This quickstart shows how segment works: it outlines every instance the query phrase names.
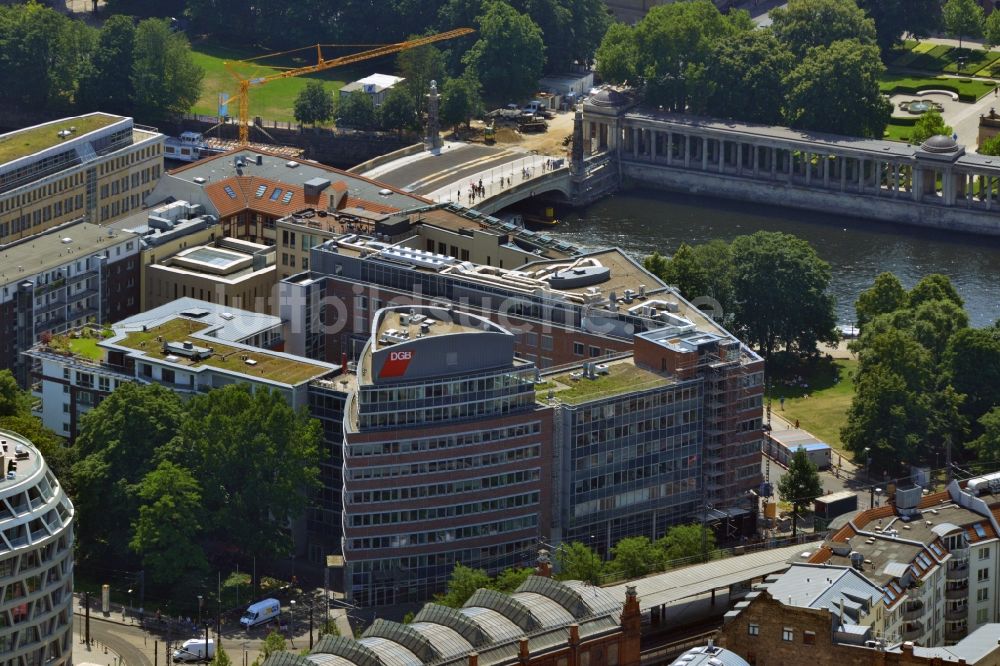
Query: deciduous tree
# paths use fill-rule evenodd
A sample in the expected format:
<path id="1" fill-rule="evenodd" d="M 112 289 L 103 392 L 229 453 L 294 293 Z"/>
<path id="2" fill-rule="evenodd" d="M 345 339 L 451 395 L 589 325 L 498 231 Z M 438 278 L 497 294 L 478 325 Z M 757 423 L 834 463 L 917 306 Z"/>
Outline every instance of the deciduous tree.
<path id="1" fill-rule="evenodd" d="M 229 385 L 192 398 L 188 404 L 179 439 L 168 453 L 181 456 L 195 470 L 202 485 L 207 532 L 242 553 L 254 552 L 258 557 L 274 557 L 287 554 L 292 546 L 284 527 L 304 512 L 308 494 L 318 486 L 320 427 L 304 410 L 297 411 L 289 406 L 280 392 L 257 388 L 252 393 L 247 385 Z"/>
<path id="2" fill-rule="evenodd" d="M 948 34 L 953 37 L 959 39 L 959 48 L 961 48 L 963 38 L 974 38 L 981 37 L 983 33 L 984 19 L 983 8 L 974 0 L 947 0 L 942 7 L 943 24 Z"/>
<path id="3" fill-rule="evenodd" d="M 717 41 L 709 53 L 704 68 L 700 70 L 691 92 L 691 110 L 702 115 L 769 124 L 780 124 L 783 120 L 781 105 L 774 102 L 785 97 L 785 80 L 795 64 L 794 55 L 768 30 L 754 30 L 738 33 L 731 38 Z"/>
<path id="4" fill-rule="evenodd" d="M 75 446 L 79 459 L 73 466 L 71 476 L 77 493 L 74 498 L 79 514 L 79 548 L 84 557 L 109 557 L 119 561 L 127 558 L 131 523 L 138 515 L 140 502 L 135 488 L 154 467 L 158 451 L 178 434 L 185 411 L 177 394 L 157 384 L 143 386 L 126 382 L 81 419 Z"/>
<path id="5" fill-rule="evenodd" d="M 337 101 L 337 118 L 336 123 L 338 127 L 362 130 L 370 130 L 375 128 L 377 124 L 376 113 L 370 96 L 360 91 L 355 91 L 345 96 L 341 95 Z"/>
<path id="6" fill-rule="evenodd" d="M 612 570 L 629 579 L 643 576 L 653 571 L 662 570 L 664 562 L 664 555 L 662 550 L 644 536 L 623 538 L 612 549 L 612 559 L 609 565 Z"/>
<path id="7" fill-rule="evenodd" d="M 812 47 L 829 47 L 835 42 L 843 40 L 855 40 L 866 45 L 874 44 L 876 36 L 875 24 L 858 6 L 854 0 L 790 0 L 786 7 L 773 9 L 770 13 L 773 33 L 798 57 L 802 59 Z"/>
<path id="8" fill-rule="evenodd" d="M 176 584 L 184 578 L 197 578 L 207 570 L 208 564 L 203 551 L 196 541 L 200 536 L 203 510 L 201 503 L 201 488 L 189 470 L 170 461 L 163 461 L 143 478 L 137 487 L 137 494 L 141 504 L 137 519 L 132 523 L 133 536 L 128 545 L 141 557 L 144 569 L 148 571 L 153 582 L 164 586 Z"/>
<path id="9" fill-rule="evenodd" d="M 887 271 L 878 275 L 875 279 L 872 286 L 860 294 L 855 305 L 857 320 L 857 326 L 860 328 L 879 315 L 888 314 L 905 307 L 907 300 L 906 290 L 895 275 Z"/>
<path id="10" fill-rule="evenodd" d="M 296 98 L 294 104 L 294 117 L 298 122 L 311 124 L 315 127 L 318 123 L 330 121 L 334 115 L 335 107 L 332 95 L 320 81 L 309 81 Z"/>
<path id="11" fill-rule="evenodd" d="M 822 485 L 815 465 L 811 462 L 805 449 L 800 448 L 795 451 L 789 464 L 788 469 L 779 482 L 778 491 L 783 501 L 791 503 L 793 507 L 793 538 L 797 533 L 797 515 L 801 507 L 807 507 L 818 497 L 823 493 Z"/>
<path id="12" fill-rule="evenodd" d="M 697 524 L 673 526 L 667 531 L 666 535 L 657 541 L 657 545 L 664 553 L 664 557 L 666 561 L 680 560 L 698 557 L 704 558 L 707 554 L 715 549 L 715 536 L 712 531 Z"/>
<path id="13" fill-rule="evenodd" d="M 561 545 L 555 552 L 555 557 L 558 568 L 557 579 L 564 580 L 579 580 L 596 585 L 600 584 L 603 564 L 599 555 L 583 543 L 576 542 Z"/>
<path id="14" fill-rule="evenodd" d="M 458 562 L 450 575 L 446 593 L 436 598 L 437 603 L 454 608 L 460 608 L 479 588 L 489 588 L 492 582 L 491 578 L 484 570 L 467 567 Z"/>
<path id="15" fill-rule="evenodd" d="M 478 18 L 479 38 L 463 58 L 465 65 L 470 68 L 482 85 L 485 97 L 495 103 L 502 104 L 523 99 L 535 92 L 544 62 L 544 44 L 541 31 L 528 15 L 520 13 L 502 0 L 490 0 L 484 7 L 485 13 Z"/>
<path id="16" fill-rule="evenodd" d="M 874 22 L 877 42 L 884 55 L 907 33 L 917 38 L 924 38 L 935 32 L 941 26 L 941 0 L 858 0 L 858 5 Z"/>
<path id="17" fill-rule="evenodd" d="M 441 87 L 446 75 L 446 59 L 444 53 L 434 45 L 427 45 L 421 47 L 405 50 L 398 55 L 396 61 L 397 71 L 404 80 L 400 85 L 410 95 L 412 108 L 417 112 L 423 112 L 426 107 L 426 95 L 428 94 L 430 82 L 434 79 Z"/>
<path id="18" fill-rule="evenodd" d="M 943 119 L 941 113 L 935 110 L 929 110 L 920 116 L 917 120 L 911 135 L 911 142 L 915 144 L 921 144 L 929 138 L 936 135 L 940 135 L 951 136 L 953 131 L 952 127 L 946 124 Z"/>
<path id="19" fill-rule="evenodd" d="M 187 112 L 199 98 L 204 71 L 192 60 L 189 42 L 184 34 L 171 31 L 166 21 L 159 19 L 146 19 L 136 27 L 132 82 L 134 93 L 134 107 L 140 118 L 154 120 L 172 118 Z"/>
<path id="20" fill-rule="evenodd" d="M 991 47 L 1000 45 L 1000 12 L 992 11 L 986 19 L 984 25 L 984 35 L 987 45 Z"/>
<path id="21" fill-rule="evenodd" d="M 638 61 L 637 44 L 633 28 L 623 23 L 616 22 L 609 27 L 596 52 L 597 69 L 602 79 L 611 83 L 637 82 L 638 76 Z"/>
<path id="22" fill-rule="evenodd" d="M 514 567 L 505 569 L 499 573 L 495 579 L 490 584 L 490 588 L 507 594 L 515 592 L 520 585 L 530 576 L 534 574 L 534 569 L 529 567 L 521 568 Z"/>
<path id="23" fill-rule="evenodd" d="M 286 643 L 285 639 L 279 632 L 272 630 L 265 638 L 261 647 L 261 657 L 265 660 L 270 656 L 278 652 L 282 652 L 286 650 Z"/>
<path id="24" fill-rule="evenodd" d="M 962 411 L 971 423 L 975 423 L 988 411 L 995 406 L 1000 405 L 1000 330 L 992 327 L 981 329 L 973 329 L 969 328 L 955 332 L 948 341 L 948 346 L 943 356 L 942 368 L 948 382 L 957 392 L 966 396 Z"/>
<path id="25" fill-rule="evenodd" d="M 464 121 L 468 127 L 471 122 L 471 118 L 481 112 L 483 108 L 483 104 L 480 93 L 480 85 L 470 71 L 466 75 L 446 80 L 442 92 L 440 114 L 443 124 L 454 126 Z"/>
<path id="26" fill-rule="evenodd" d="M 1000 459 L 1000 406 L 996 406 L 982 416 L 978 422 L 981 434 L 969 443 L 969 449 L 976 455 L 977 459 L 986 462 L 994 462 Z"/>
<path id="27" fill-rule="evenodd" d="M 130 114 L 133 109 L 132 69 L 135 43 L 135 24 L 130 16 L 114 15 L 106 20 L 100 31 L 97 45 L 91 59 L 89 67 L 85 68 L 79 87 L 78 105 L 81 110 L 99 110 L 113 113 Z"/>
<path id="28" fill-rule="evenodd" d="M 785 118 L 790 126 L 801 129 L 860 137 L 882 137 L 891 112 L 891 106 L 879 89 L 879 78 L 884 70 L 875 45 L 864 45 L 856 40 L 841 40 L 826 46 L 820 46 L 810 49 L 786 79 Z"/>
<path id="29" fill-rule="evenodd" d="M 830 275 L 829 265 L 821 259 L 807 242 L 789 234 L 761 231 L 749 236 L 737 237 L 732 244 L 733 315 L 738 329 L 746 341 L 760 349 L 767 360 L 779 345 L 805 353 L 814 353 L 817 342 L 834 342 L 837 338 L 833 299 L 828 290 Z"/>
<path id="30" fill-rule="evenodd" d="M 419 129 L 420 125 L 416 107 L 412 96 L 405 90 L 395 86 L 389 91 L 378 110 L 378 117 L 381 128 L 385 130 L 394 130 L 400 133 L 404 130 L 412 130 Z"/>

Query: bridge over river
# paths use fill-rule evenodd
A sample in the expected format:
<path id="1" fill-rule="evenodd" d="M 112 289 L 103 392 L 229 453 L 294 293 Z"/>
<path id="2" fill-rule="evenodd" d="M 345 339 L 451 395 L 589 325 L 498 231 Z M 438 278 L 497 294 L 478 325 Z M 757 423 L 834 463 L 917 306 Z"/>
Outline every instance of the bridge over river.
<path id="1" fill-rule="evenodd" d="M 489 215 L 522 200 L 538 196 L 569 202 L 573 196 L 573 179 L 565 159 L 507 147 L 449 142 L 434 151 L 407 149 L 356 167 L 352 172 L 377 180 L 441 203 L 450 202 L 475 208 Z M 481 185 L 485 193 L 470 199 L 472 187 Z"/>

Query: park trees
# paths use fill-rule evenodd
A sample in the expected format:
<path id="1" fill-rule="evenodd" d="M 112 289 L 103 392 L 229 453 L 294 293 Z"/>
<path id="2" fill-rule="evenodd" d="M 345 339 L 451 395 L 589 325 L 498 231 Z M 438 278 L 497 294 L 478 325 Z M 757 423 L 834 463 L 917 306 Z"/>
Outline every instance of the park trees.
<path id="1" fill-rule="evenodd" d="M 405 80 L 400 84 L 412 99 L 411 104 L 417 113 L 422 113 L 426 106 L 426 97 L 432 80 L 442 84 L 446 75 L 446 61 L 445 54 L 432 44 L 420 47 L 406 50 L 399 53 L 396 59 L 396 66 L 399 76 Z"/>
<path id="2" fill-rule="evenodd" d="M 100 110 L 112 113 L 130 114 L 132 110 L 133 97 L 132 72 L 133 55 L 135 44 L 135 23 L 129 16 L 113 15 L 105 22 L 100 31 L 96 47 L 90 61 L 90 66 L 85 69 L 80 81 L 78 105 L 81 109 L 92 110 Z"/>
<path id="3" fill-rule="evenodd" d="M 786 78 L 794 66 L 794 55 L 768 30 L 754 30 L 735 34 L 732 38 L 717 41 L 708 53 L 704 67 L 696 72 L 697 85 L 693 87 L 691 95 L 691 110 L 699 114 L 720 117 L 738 118 L 745 121 L 779 125 L 783 120 L 781 105 L 774 102 L 784 98 Z"/>
<path id="4" fill-rule="evenodd" d="M 874 44 L 876 36 L 875 24 L 858 6 L 854 0 L 790 0 L 786 7 L 773 9 L 770 13 L 773 22 L 772 29 L 775 36 L 788 47 L 797 58 L 803 58 L 813 47 L 830 47 L 833 43 L 844 40 L 855 40 L 864 45 Z"/>
<path id="5" fill-rule="evenodd" d="M 136 26 L 132 70 L 132 84 L 134 91 L 134 107 L 137 114 L 147 119 L 164 119 L 181 115 L 189 110 L 199 97 L 204 71 L 192 60 L 189 42 L 183 33 L 172 32 L 164 19 L 146 19 Z"/>
<path id="6" fill-rule="evenodd" d="M 932 109 L 921 115 L 916 122 L 910 138 L 911 142 L 918 145 L 922 143 L 932 136 L 939 135 L 951 136 L 953 129 L 945 123 L 940 112 Z"/>
<path id="7" fill-rule="evenodd" d="M 189 470 L 169 461 L 163 461 L 138 483 L 136 494 L 141 503 L 138 514 L 131 526 L 133 534 L 129 545 L 141 558 L 144 569 L 149 570 L 154 583 L 166 586 L 175 586 L 186 578 L 193 585 L 208 568 L 207 560 L 196 540 L 202 526 L 201 488 Z"/>
<path id="8" fill-rule="evenodd" d="M 355 91 L 347 95 L 342 95 L 338 98 L 336 106 L 336 127 L 360 130 L 371 130 L 377 126 L 377 115 L 371 97 L 359 91 Z"/>
<path id="9" fill-rule="evenodd" d="M 246 385 L 230 385 L 193 398 L 188 403 L 179 438 L 170 448 L 193 467 L 201 484 L 206 520 L 206 532 L 242 553 L 252 552 L 268 557 L 287 554 L 291 545 L 284 531 L 284 525 L 304 512 L 307 493 L 317 486 L 320 431 L 318 422 L 288 405 L 280 392 L 258 389 L 252 392 Z"/>
<path id="10" fill-rule="evenodd" d="M 907 32 L 917 38 L 927 37 L 939 28 L 941 21 L 941 0 L 858 0 L 859 7 L 875 22 L 875 39 L 883 54 L 887 53 Z"/>
<path id="11" fill-rule="evenodd" d="M 608 566 L 618 574 L 629 579 L 643 576 L 651 572 L 662 570 L 665 560 L 663 550 L 645 536 L 622 538 L 611 550 L 613 556 Z"/>
<path id="12" fill-rule="evenodd" d="M 455 126 L 462 122 L 468 126 L 471 122 L 472 117 L 480 113 L 483 108 L 479 82 L 473 77 L 467 74 L 460 77 L 451 78 L 445 81 L 442 93 L 440 113 L 442 122 L 448 125 Z"/>
<path id="13" fill-rule="evenodd" d="M 878 275 L 875 279 L 872 286 L 860 294 L 855 305 L 857 320 L 857 325 L 860 329 L 868 322 L 880 315 L 894 312 L 904 307 L 907 301 L 907 292 L 896 276 L 888 271 Z"/>
<path id="14" fill-rule="evenodd" d="M 71 474 L 73 486 L 78 490 L 74 499 L 80 513 L 78 525 L 80 552 L 84 559 L 108 558 L 117 561 L 127 560 L 133 519 L 138 515 L 140 502 L 136 488 L 145 475 L 154 468 L 157 454 L 179 431 L 184 411 L 178 395 L 157 384 L 142 386 L 126 382 L 82 418 L 75 446 L 79 460 L 73 465 Z"/>
<path id="15" fill-rule="evenodd" d="M 837 337 L 833 298 L 828 292 L 830 273 L 829 265 L 818 257 L 814 249 L 805 241 L 789 234 L 761 231 L 749 236 L 737 237 L 732 244 L 732 278 L 733 300 L 731 306 L 736 327 L 746 341 L 760 349 L 767 360 L 778 346 L 806 353 L 814 353 L 817 342 L 835 342 Z"/>
<path id="16" fill-rule="evenodd" d="M 333 118 L 335 109 L 333 96 L 320 81 L 309 81 L 294 100 L 294 117 L 298 122 L 311 124 L 315 127 L 318 123 L 327 122 Z"/>
<path id="17" fill-rule="evenodd" d="M 1000 406 L 996 406 L 984 414 L 978 421 L 981 433 L 978 437 L 969 443 L 969 448 L 980 461 L 989 462 L 1000 460 Z"/>
<path id="18" fill-rule="evenodd" d="M 881 93 L 879 86 L 879 77 L 884 70 L 875 45 L 862 45 L 856 40 L 841 40 L 825 46 L 811 48 L 786 79 L 785 117 L 789 125 L 796 128 L 864 137 L 882 137 L 891 112 L 891 106 Z M 835 100 L 828 94 L 832 90 L 838 91 Z"/>
<path id="19" fill-rule="evenodd" d="M 975 38 L 983 36 L 984 16 L 982 7 L 974 0 L 947 0 L 942 7 L 942 15 L 944 27 L 949 35 L 959 39 L 959 48 L 961 48 L 963 38 Z"/>
<path id="20" fill-rule="evenodd" d="M 985 21 L 983 30 L 986 44 L 991 47 L 1000 45 L 1000 12 L 992 11 Z"/>
<path id="21" fill-rule="evenodd" d="M 637 44 L 632 26 L 617 22 L 610 26 L 599 46 L 596 53 L 597 69 L 603 80 L 618 83 L 629 81 L 635 82 L 638 77 L 638 61 Z"/>
<path id="22" fill-rule="evenodd" d="M 471 75 L 479 81 L 486 96 L 493 103 L 500 104 L 525 98 L 534 92 L 541 73 L 544 60 L 544 44 L 541 31 L 528 15 L 519 12 L 502 0 L 490 0 L 484 7 L 484 13 L 478 17 L 479 38 L 462 58 Z"/>
<path id="23" fill-rule="evenodd" d="M 418 113 L 412 96 L 403 88 L 393 87 L 387 94 L 378 110 L 378 117 L 381 128 L 385 130 L 395 130 L 400 133 L 405 130 L 412 130 L 419 129 L 420 125 Z"/>
<path id="24" fill-rule="evenodd" d="M 787 471 L 780 481 L 778 488 L 782 500 L 791 504 L 793 508 L 793 538 L 797 533 L 797 515 L 800 508 L 807 507 L 818 497 L 823 493 L 822 487 L 816 466 L 809 459 L 805 449 L 799 448 L 794 452 Z"/>

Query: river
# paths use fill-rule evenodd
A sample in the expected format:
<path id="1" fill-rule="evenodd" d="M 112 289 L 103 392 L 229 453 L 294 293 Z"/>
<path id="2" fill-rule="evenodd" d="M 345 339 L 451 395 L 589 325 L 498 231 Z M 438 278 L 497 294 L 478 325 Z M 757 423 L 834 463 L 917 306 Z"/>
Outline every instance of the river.
<path id="1" fill-rule="evenodd" d="M 690 195 L 641 190 L 614 195 L 580 211 L 562 211 L 562 221 L 553 234 L 585 247 L 617 246 L 640 258 L 657 249 L 661 254 L 672 254 L 682 241 L 693 245 L 717 238 L 728 239 L 762 230 L 791 233 L 808 241 L 831 266 L 831 291 L 835 295 L 838 319 L 842 324 L 854 321 L 853 305 L 859 293 L 870 285 L 877 274 L 887 271 L 895 273 L 908 289 L 924 275 L 935 272 L 947 275 L 963 298 L 973 326 L 986 326 L 1000 318 L 1000 238 L 990 238 L 917 228 L 846 217 Z"/>

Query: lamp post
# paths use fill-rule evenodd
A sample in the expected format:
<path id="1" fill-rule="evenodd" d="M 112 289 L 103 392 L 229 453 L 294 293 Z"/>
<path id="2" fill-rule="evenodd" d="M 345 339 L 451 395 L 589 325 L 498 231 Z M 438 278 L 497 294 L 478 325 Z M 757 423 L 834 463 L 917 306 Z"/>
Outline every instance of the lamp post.
<path id="1" fill-rule="evenodd" d="M 130 587 L 130 589 L 128 589 L 129 601 L 129 608 L 132 608 L 133 604 L 132 602 L 133 600 L 133 591 Z M 124 609 L 123 612 L 123 621 L 126 613 Z"/>
<path id="2" fill-rule="evenodd" d="M 202 623 L 202 615 L 203 599 L 203 595 L 197 595 L 198 605 L 198 624 L 201 625 Z"/>
<path id="3" fill-rule="evenodd" d="M 290 635 L 290 644 L 293 639 L 295 631 L 294 616 L 294 611 L 296 602 L 294 599 L 290 601 Z"/>

